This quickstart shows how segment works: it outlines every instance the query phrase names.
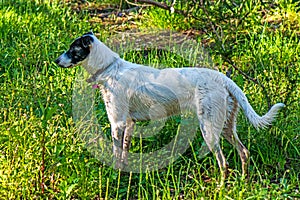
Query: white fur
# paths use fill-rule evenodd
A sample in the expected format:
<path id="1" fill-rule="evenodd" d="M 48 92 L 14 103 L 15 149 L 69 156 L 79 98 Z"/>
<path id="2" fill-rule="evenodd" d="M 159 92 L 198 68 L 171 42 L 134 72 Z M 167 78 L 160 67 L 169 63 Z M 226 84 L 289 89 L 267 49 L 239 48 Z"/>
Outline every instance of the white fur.
<path id="1" fill-rule="evenodd" d="M 130 140 L 133 130 L 134 122 L 138 120 L 146 120 L 164 118 L 169 116 L 178 114 L 187 109 L 196 113 L 198 117 L 201 130 L 204 138 L 210 150 L 215 153 L 219 165 L 222 172 L 226 172 L 227 166 L 225 158 L 220 148 L 219 143 L 220 136 L 222 131 L 225 138 L 236 147 L 242 160 L 243 169 L 243 173 L 246 173 L 249 153 L 240 141 L 236 133 L 236 125 L 235 123 L 239 105 L 251 123 L 257 128 L 270 125 L 278 110 L 285 105 L 280 103 L 273 106 L 269 112 L 261 117 L 254 111 L 241 89 L 230 79 L 221 73 L 210 69 L 202 68 L 168 68 L 159 70 L 154 68 L 136 64 L 124 60 L 93 36 L 94 41 L 91 46 L 89 55 L 82 63 L 83 67 L 92 75 L 87 81 L 91 82 L 95 81 L 101 85 L 101 89 L 111 126 L 114 143 L 114 155 L 116 159 L 116 166 L 120 167 L 127 162 L 127 153 L 130 146 Z"/>
<path id="2" fill-rule="evenodd" d="M 128 62 L 119 58 L 119 55 L 114 52 L 101 42 L 94 36 L 95 41 L 88 57 L 82 64 L 87 71 L 92 75 L 110 65 L 110 68 L 104 71 L 96 77 L 93 81 L 103 83 L 107 88 L 109 85 L 114 87 L 114 91 L 124 92 L 126 90 L 127 96 L 133 91 L 138 91 L 141 86 L 149 83 L 164 86 L 172 91 L 180 101 L 180 105 L 181 109 L 186 109 L 188 105 L 195 108 L 196 107 L 194 99 L 196 94 L 195 89 L 197 87 L 209 87 L 209 85 L 213 85 L 212 90 L 219 90 L 219 87 L 224 87 L 236 99 L 251 123 L 257 128 L 263 128 L 271 124 L 279 109 L 285 105 L 281 103 L 275 104 L 268 113 L 261 117 L 257 114 L 249 103 L 246 97 L 240 88 L 230 79 L 223 74 L 214 70 L 203 68 L 167 68 L 161 70 Z M 146 94 L 151 96 L 152 94 Z"/>

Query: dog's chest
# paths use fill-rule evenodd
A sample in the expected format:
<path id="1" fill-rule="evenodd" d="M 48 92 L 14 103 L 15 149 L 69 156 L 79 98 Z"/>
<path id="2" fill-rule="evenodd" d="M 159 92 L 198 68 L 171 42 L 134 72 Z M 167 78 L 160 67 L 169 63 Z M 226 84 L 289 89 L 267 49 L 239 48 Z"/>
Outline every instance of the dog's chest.
<path id="1" fill-rule="evenodd" d="M 112 116 L 114 114 L 113 109 L 114 104 L 113 103 L 112 99 L 113 99 L 111 91 L 110 91 L 106 88 L 104 86 L 100 86 L 100 89 L 103 100 L 105 104 L 107 114 L 109 115 L 107 116 Z"/>

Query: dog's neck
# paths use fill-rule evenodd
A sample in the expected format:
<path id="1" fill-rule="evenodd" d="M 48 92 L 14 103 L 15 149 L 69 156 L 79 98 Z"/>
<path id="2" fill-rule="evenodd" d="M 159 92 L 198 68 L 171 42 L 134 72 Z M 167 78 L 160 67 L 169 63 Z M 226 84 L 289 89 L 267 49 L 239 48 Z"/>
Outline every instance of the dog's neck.
<path id="1" fill-rule="evenodd" d="M 119 55 L 118 54 L 114 52 L 104 44 L 95 37 L 94 36 L 94 41 L 91 47 L 89 56 L 82 62 L 83 67 L 85 68 L 90 75 L 94 76 L 95 74 L 99 74 L 99 71 L 104 71 L 114 62 L 118 59 L 119 59 Z"/>
<path id="2" fill-rule="evenodd" d="M 116 64 L 116 63 L 119 59 L 120 58 L 115 58 L 115 60 L 109 65 L 107 67 L 98 69 L 99 70 L 94 73 L 95 74 L 91 74 L 91 76 L 86 80 L 88 83 L 97 82 L 95 81 L 99 82 L 103 82 L 104 80 L 101 81 L 100 78 L 103 72 L 107 70 L 109 70 L 109 68 Z"/>

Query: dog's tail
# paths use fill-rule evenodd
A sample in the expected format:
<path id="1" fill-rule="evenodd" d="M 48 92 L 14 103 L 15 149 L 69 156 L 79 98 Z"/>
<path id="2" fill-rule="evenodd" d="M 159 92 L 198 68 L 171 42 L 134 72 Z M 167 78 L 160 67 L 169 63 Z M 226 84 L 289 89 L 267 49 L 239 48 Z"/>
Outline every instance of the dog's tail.
<path id="1" fill-rule="evenodd" d="M 251 124 L 253 124 L 256 129 L 263 128 L 264 128 L 269 125 L 271 125 L 272 122 L 276 116 L 277 112 L 283 107 L 286 106 L 282 103 L 278 103 L 272 106 L 270 110 L 264 115 L 260 116 L 257 114 L 249 103 L 245 95 L 239 87 L 230 79 L 224 75 L 223 76 L 223 80 L 225 83 L 227 90 L 235 97 L 239 104 L 242 108 L 245 114 L 249 120 Z"/>

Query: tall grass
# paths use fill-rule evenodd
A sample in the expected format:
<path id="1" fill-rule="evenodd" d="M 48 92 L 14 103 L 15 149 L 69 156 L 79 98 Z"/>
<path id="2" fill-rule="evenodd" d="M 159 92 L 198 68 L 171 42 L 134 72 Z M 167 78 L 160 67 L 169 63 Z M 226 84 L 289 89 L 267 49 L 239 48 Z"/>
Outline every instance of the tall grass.
<path id="1" fill-rule="evenodd" d="M 102 38 L 107 38 L 109 28 L 99 24 L 91 23 L 91 17 L 88 12 L 77 13 L 72 10 L 69 1 L 62 3 L 58 1 L 36 1 L 9 0 L 0 2 L 0 159 L 0 197 L 4 199 L 36 199 L 40 198 L 59 199 L 228 199 L 286 199 L 299 198 L 300 157 L 299 78 L 299 31 L 290 27 L 299 24 L 299 20 L 288 20 L 281 24 L 274 24 L 280 28 L 273 30 L 271 24 L 255 24 L 237 39 L 234 55 L 239 66 L 264 84 L 273 103 L 281 101 L 288 106 L 279 114 L 278 119 L 270 129 L 257 132 L 248 123 L 242 114 L 239 116 L 238 131 L 241 139 L 251 151 L 250 177 L 248 181 L 241 178 L 241 163 L 235 150 L 223 140 L 222 145 L 232 171 L 227 181 L 222 186 L 219 170 L 215 159 L 211 154 L 202 159 L 197 158 L 202 141 L 201 135 L 198 131 L 199 139 L 194 140 L 192 146 L 175 162 L 163 169 L 144 173 L 127 173 L 112 169 L 99 161 L 86 149 L 86 144 L 79 137 L 72 114 L 72 84 L 77 69 L 64 70 L 59 68 L 52 62 L 61 52 L 65 51 L 72 40 L 90 29 L 100 33 Z M 234 72 L 233 79 L 242 87 L 254 108 L 262 114 L 267 111 L 266 99 L 260 87 Z M 183 19 L 157 9 L 146 11 L 145 18 L 135 23 L 140 24 L 164 27 L 175 27 Z M 170 119 L 159 137 L 144 142 L 147 148 L 155 148 L 169 139 L 169 134 L 176 134 L 177 119 Z M 99 110 L 104 133 L 109 135 L 109 125 L 103 109 L 103 102 L 99 101 Z M 138 59 L 129 53 L 125 55 L 127 59 L 147 64 L 150 60 L 154 63 L 159 62 L 153 51 L 153 56 L 143 59 Z M 174 68 L 183 61 L 171 55 L 164 57 L 162 62 Z M 131 151 L 139 152 L 143 150 L 139 139 L 135 137 Z M 221 67 L 227 64 L 217 55 L 210 51 L 214 60 Z M 287 13 L 295 13 L 293 6 L 285 6 Z M 276 11 L 270 11 L 270 17 L 275 16 Z M 187 27 L 178 27 L 183 28 L 194 27 L 192 23 Z M 199 35 L 200 40 L 208 36 Z"/>

